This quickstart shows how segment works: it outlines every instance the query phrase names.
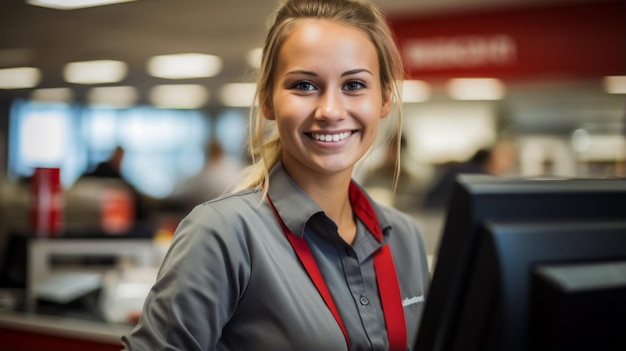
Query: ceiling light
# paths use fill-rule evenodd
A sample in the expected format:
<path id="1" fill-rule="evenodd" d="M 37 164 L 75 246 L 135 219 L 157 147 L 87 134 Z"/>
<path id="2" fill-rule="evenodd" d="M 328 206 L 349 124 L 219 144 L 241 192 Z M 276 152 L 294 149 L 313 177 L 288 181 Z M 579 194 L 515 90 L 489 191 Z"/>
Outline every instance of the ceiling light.
<path id="1" fill-rule="evenodd" d="M 605 91 L 610 94 L 626 94 L 626 76 L 606 76 L 603 80 Z"/>
<path id="2" fill-rule="evenodd" d="M 405 80 L 402 84 L 402 103 L 415 103 L 424 102 L 428 100 L 430 96 L 431 92 L 429 85 L 426 82 L 418 80 Z"/>
<path id="3" fill-rule="evenodd" d="M 32 91 L 30 98 L 37 101 L 56 102 L 70 102 L 73 98 L 73 91 L 69 88 L 47 88 L 43 89 L 36 89 Z"/>
<path id="4" fill-rule="evenodd" d="M 157 107 L 165 108 L 186 109 L 196 109 L 201 107 L 207 103 L 209 98 L 209 92 L 204 86 L 200 85 L 159 85 L 152 88 L 149 95 L 151 103 Z"/>
<path id="5" fill-rule="evenodd" d="M 222 61 L 219 57 L 212 55 L 193 53 L 187 53 L 185 54 L 163 55 L 153 57 L 148 61 L 147 68 L 148 72 L 153 76 L 162 78 L 173 79 L 180 79 L 206 77 L 211 77 L 216 75 L 221 71 L 222 65 Z"/>
<path id="6" fill-rule="evenodd" d="M 262 60 L 262 48 L 256 48 L 249 51 L 247 57 L 247 63 L 252 67 L 256 69 L 260 68 Z"/>
<path id="7" fill-rule="evenodd" d="M 450 80 L 447 87 L 448 91 L 452 98 L 459 100 L 498 100 L 503 98 L 505 89 L 503 84 L 500 80 L 492 78 L 457 78 Z"/>
<path id="8" fill-rule="evenodd" d="M 82 8 L 99 6 L 120 3 L 135 1 L 136 0 L 27 0 L 27 3 L 31 5 L 62 10 L 69 10 Z"/>
<path id="9" fill-rule="evenodd" d="M 28 67 L 17 67 L 15 68 L 10 68 L 0 69 L 0 89 L 10 89 L 31 88 L 38 85 L 41 79 L 41 72 L 38 68 Z"/>
<path id="10" fill-rule="evenodd" d="M 123 61 L 107 60 L 95 60 L 91 61 L 73 62 L 66 65 L 63 72 L 64 78 L 67 82 L 81 84 L 90 84 L 113 83 L 118 82 L 124 79 L 127 73 L 127 66 Z"/>
<path id="11" fill-rule="evenodd" d="M 129 107 L 136 103 L 138 96 L 137 89 L 131 86 L 114 86 L 110 87 L 96 87 L 89 90 L 87 94 L 87 100 L 90 104 L 97 105 L 106 105 L 116 107 Z"/>
<path id="12" fill-rule="evenodd" d="M 256 91 L 256 84 L 252 83 L 234 83 L 230 84 L 227 84 L 221 87 L 219 94 L 221 102 L 226 106 L 233 107 L 249 107 L 252 105 Z"/>

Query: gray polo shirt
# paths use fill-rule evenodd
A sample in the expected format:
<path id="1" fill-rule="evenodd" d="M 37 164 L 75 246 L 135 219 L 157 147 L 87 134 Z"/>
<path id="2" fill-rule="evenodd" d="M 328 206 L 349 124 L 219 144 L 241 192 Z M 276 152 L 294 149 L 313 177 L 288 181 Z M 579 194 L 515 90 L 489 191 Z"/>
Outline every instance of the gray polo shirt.
<path id="1" fill-rule="evenodd" d="M 199 205 L 180 223 L 169 251 L 162 265 L 157 281 L 146 299 L 141 320 L 131 334 L 121 338 L 127 350 L 256 350 L 261 351 L 300 350 L 347 350 L 342 331 L 295 254 L 268 202 L 261 201 L 262 190 L 250 190 L 227 196 Z M 361 222 L 357 221 L 357 238 L 351 247 L 338 236 L 336 224 L 326 216 L 318 205 L 292 181 L 279 163 L 270 174 L 269 195 L 282 219 L 294 234 L 304 236 L 308 243 L 336 304 L 349 336 L 352 350 L 388 350 L 387 335 L 374 271 L 372 254 L 381 246 Z M 411 218 L 393 209 L 374 205 L 383 233 L 383 243 L 390 243 L 402 294 L 409 346 L 415 341 L 425 293 L 429 280 L 424 244 L 415 224 Z"/>

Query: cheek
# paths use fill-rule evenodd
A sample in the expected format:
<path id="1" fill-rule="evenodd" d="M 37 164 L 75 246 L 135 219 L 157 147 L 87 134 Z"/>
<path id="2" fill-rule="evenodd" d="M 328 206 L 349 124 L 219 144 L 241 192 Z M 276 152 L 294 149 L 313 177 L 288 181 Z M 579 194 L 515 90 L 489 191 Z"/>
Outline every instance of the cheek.
<path id="1" fill-rule="evenodd" d="M 281 139 L 290 138 L 292 134 L 296 133 L 297 134 L 300 129 L 301 122 L 299 116 L 296 114 L 297 110 L 291 109 L 287 106 L 282 105 L 280 109 L 275 109 L 275 117 L 278 129 Z"/>
<path id="2" fill-rule="evenodd" d="M 355 111 L 361 119 L 363 124 L 368 125 L 377 125 L 379 121 L 382 117 L 380 112 L 383 112 L 382 106 L 382 102 L 378 99 L 365 99 L 358 104 L 354 106 L 353 111 Z"/>
<path id="3" fill-rule="evenodd" d="M 358 111 L 359 121 L 364 128 L 364 133 L 363 138 L 369 143 L 373 143 L 376 138 L 378 134 L 379 125 L 381 120 L 381 105 L 380 101 L 374 102 L 370 100 L 369 102 L 364 102 L 358 107 Z"/>
<path id="4" fill-rule="evenodd" d="M 279 96 L 278 94 L 274 100 L 274 116 L 280 126 L 284 131 L 293 130 L 298 130 L 301 124 L 305 121 L 308 114 L 309 114 L 307 105 L 301 100 L 295 99 L 290 96 Z"/>
<path id="5" fill-rule="evenodd" d="M 367 132 L 367 138 L 370 139 L 370 142 L 373 142 L 376 138 L 378 134 L 379 125 L 380 121 L 380 118 L 374 118 L 371 122 L 370 120 L 369 128 Z"/>

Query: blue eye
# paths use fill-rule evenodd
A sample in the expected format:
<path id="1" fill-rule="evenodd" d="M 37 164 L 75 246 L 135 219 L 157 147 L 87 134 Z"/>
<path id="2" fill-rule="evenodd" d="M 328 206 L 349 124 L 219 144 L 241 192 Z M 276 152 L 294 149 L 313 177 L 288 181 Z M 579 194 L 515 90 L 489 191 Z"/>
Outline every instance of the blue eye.
<path id="1" fill-rule="evenodd" d="M 293 88 L 300 90 L 306 90 L 304 91 L 314 90 L 315 88 L 315 87 L 311 82 L 305 81 L 300 81 L 293 85 Z"/>
<path id="2" fill-rule="evenodd" d="M 365 88 L 365 84 L 363 82 L 359 81 L 349 81 L 344 85 L 344 89 L 349 90 L 358 90 L 364 88 Z"/>

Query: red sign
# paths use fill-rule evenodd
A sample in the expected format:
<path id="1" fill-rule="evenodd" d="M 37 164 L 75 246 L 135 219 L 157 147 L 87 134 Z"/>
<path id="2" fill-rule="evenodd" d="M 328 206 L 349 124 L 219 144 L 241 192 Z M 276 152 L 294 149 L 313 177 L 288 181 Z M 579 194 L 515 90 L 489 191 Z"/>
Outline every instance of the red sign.
<path id="1" fill-rule="evenodd" d="M 592 1 L 588 2 L 569 2 L 552 5 L 542 4 L 467 12 L 459 12 L 427 16 L 400 14 L 389 17 L 410 77 L 416 79 L 440 79 L 462 77 L 488 77 L 504 79 L 595 79 L 609 75 L 626 75 L 626 1 Z"/>
<path id="2" fill-rule="evenodd" d="M 101 217 L 101 228 L 108 234 L 117 235 L 126 233 L 133 227 L 135 216 L 135 209 L 132 195 L 129 189 L 122 184 L 114 184 L 103 188 L 100 195 Z"/>

